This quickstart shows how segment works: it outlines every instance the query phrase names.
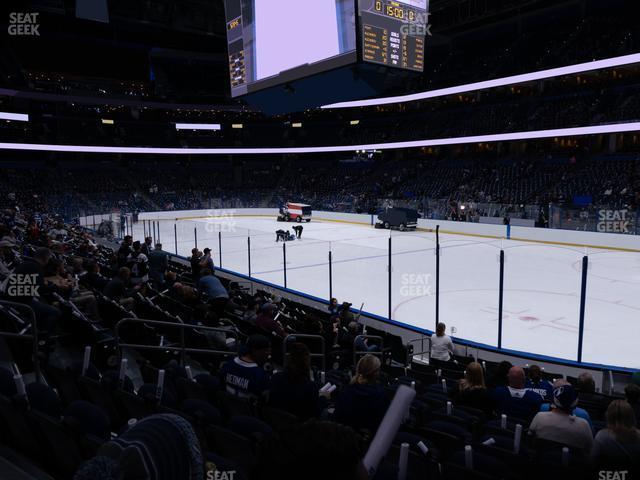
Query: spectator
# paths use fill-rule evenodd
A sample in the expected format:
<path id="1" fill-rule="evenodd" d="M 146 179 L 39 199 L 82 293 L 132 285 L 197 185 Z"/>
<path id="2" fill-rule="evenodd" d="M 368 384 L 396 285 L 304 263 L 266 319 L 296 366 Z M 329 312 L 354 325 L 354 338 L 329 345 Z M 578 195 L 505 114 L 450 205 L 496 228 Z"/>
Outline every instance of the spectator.
<path id="1" fill-rule="evenodd" d="M 243 314 L 243 320 L 254 325 L 255 325 L 258 313 L 260 306 L 256 300 L 252 298 L 248 302 L 245 310 Z"/>
<path id="2" fill-rule="evenodd" d="M 640 468 L 640 433 L 637 428 L 637 419 L 633 410 L 629 404 L 623 400 L 613 400 L 606 411 L 607 428 L 599 431 L 595 438 L 591 454 L 593 463 L 596 470 L 612 470 L 616 471 L 625 470 L 631 471 L 630 478 L 636 478 Z"/>
<path id="3" fill-rule="evenodd" d="M 131 428 L 118 437 L 102 445 L 97 456 L 82 465 L 75 475 L 74 480 L 116 479 L 125 480 L 133 479 L 146 480 L 171 480 L 175 479 L 198 480 L 205 478 L 201 447 L 191 425 L 179 415 L 160 414 L 146 417 L 140 420 Z"/>
<path id="4" fill-rule="evenodd" d="M 133 250 L 127 259 L 128 264 L 131 271 L 131 282 L 135 285 L 148 282 L 148 270 L 149 272 L 148 258 L 141 250 L 141 245 L 139 241 L 135 241 L 132 246 Z"/>
<path id="5" fill-rule="evenodd" d="M 501 414 L 505 414 L 509 417 L 515 417 L 524 421 L 529 422 L 539 410 L 542 403 L 542 398 L 536 393 L 525 388 L 525 376 L 524 371 L 521 367 L 514 366 L 509 370 L 508 377 L 508 386 L 504 387 L 498 387 L 494 390 L 493 397 L 496 407 L 496 413 Z"/>
<path id="6" fill-rule="evenodd" d="M 593 432 L 593 424 L 590 416 L 588 412 L 580 407 L 576 407 L 572 413 L 577 417 L 582 418 L 586 420 Z M 565 379 L 557 379 L 553 385 L 553 389 L 558 387 L 571 384 Z M 547 412 L 551 411 L 552 407 L 551 403 L 546 402 L 541 405 L 540 412 Z M 553 390 L 552 391 L 552 395 L 550 399 L 550 402 L 553 400 Z"/>
<path id="7" fill-rule="evenodd" d="M 129 235 L 126 235 L 124 238 L 122 243 L 119 248 L 117 252 L 117 262 L 119 267 L 127 266 L 127 262 L 129 257 L 133 250 L 132 250 L 131 246 L 133 242 L 133 238 Z"/>
<path id="8" fill-rule="evenodd" d="M 148 256 L 149 264 L 149 278 L 157 288 L 163 288 L 165 281 L 165 277 L 168 267 L 169 255 L 161 249 L 163 248 L 161 243 L 156 243 L 155 248 L 149 252 Z"/>
<path id="9" fill-rule="evenodd" d="M 567 384 L 554 388 L 553 393 L 553 402 L 551 411 L 537 413 L 528 430 L 538 438 L 555 442 L 580 450 L 587 454 L 590 453 L 593 441 L 592 431 L 587 421 L 573 415 L 578 399 L 578 394 L 572 385 Z"/>
<path id="10" fill-rule="evenodd" d="M 110 280 L 105 287 L 103 292 L 105 296 L 119 303 L 128 310 L 132 309 L 134 305 L 133 290 L 129 288 L 129 284 L 131 273 L 127 267 L 121 267 L 118 272 L 117 276 Z"/>
<path id="11" fill-rule="evenodd" d="M 493 401 L 486 388 L 482 366 L 476 362 L 470 362 L 466 368 L 464 378 L 459 381 L 458 388 L 453 397 L 456 405 L 465 406 L 480 410 L 485 413 L 488 417 L 492 415 L 493 409 Z"/>
<path id="12" fill-rule="evenodd" d="M 513 366 L 510 361 L 501 361 L 498 365 L 497 369 L 491 379 L 491 386 L 495 388 L 498 387 L 508 386 L 508 374 L 510 370 Z"/>
<path id="13" fill-rule="evenodd" d="M 625 387 L 625 396 L 627 401 L 631 406 L 634 412 L 636 419 L 638 423 L 638 427 L 640 428 L 640 386 L 634 384 L 630 384 Z"/>
<path id="14" fill-rule="evenodd" d="M 338 314 L 339 306 L 338 307 L 338 302 L 336 298 L 331 298 L 329 303 L 328 310 L 331 315 L 335 315 Z"/>
<path id="15" fill-rule="evenodd" d="M 320 397 L 317 384 L 310 380 L 311 360 L 309 348 L 305 344 L 296 342 L 289 346 L 287 361 L 284 371 L 276 374 L 272 377 L 269 401 L 271 406 L 285 410 L 303 420 L 319 415 L 321 408 Z"/>
<path id="16" fill-rule="evenodd" d="M 219 318 L 224 311 L 229 299 L 228 293 L 220 281 L 209 268 L 204 268 L 201 273 L 201 276 L 197 283 L 197 288 L 200 293 L 206 295 L 208 304 L 210 305 L 213 311 Z"/>
<path id="17" fill-rule="evenodd" d="M 256 326 L 270 335 L 276 335 L 281 338 L 285 338 L 286 334 L 281 324 L 274 318 L 277 311 L 277 306 L 272 303 L 265 303 L 261 308 L 259 313 L 256 318 Z"/>
<path id="18" fill-rule="evenodd" d="M 201 263 L 202 268 L 207 268 L 211 270 L 213 273 L 215 270 L 214 263 L 212 257 L 210 248 L 205 248 L 203 251 L 203 255 Z"/>
<path id="19" fill-rule="evenodd" d="M 145 237 L 144 242 L 141 246 L 141 252 L 148 257 L 152 250 L 152 244 L 153 240 L 152 237 Z"/>
<path id="20" fill-rule="evenodd" d="M 206 265 L 206 259 L 204 259 L 203 253 L 199 251 L 197 247 L 192 249 L 192 255 L 190 258 L 190 263 L 193 280 L 196 281 L 200 278 L 202 268 Z"/>
<path id="21" fill-rule="evenodd" d="M 348 425 L 356 429 L 367 429 L 373 434 L 377 429 L 388 407 L 383 387 L 377 383 L 381 364 L 377 356 L 367 354 L 358 361 L 356 368 L 356 373 L 350 384 L 342 388 L 337 397 L 333 419 L 343 424 Z"/>
<path id="22" fill-rule="evenodd" d="M 583 407 L 592 412 L 596 415 L 596 419 L 602 418 L 608 406 L 609 400 L 604 396 L 596 393 L 595 382 L 593 376 L 587 372 L 583 372 L 578 377 L 576 387 L 578 391 L 578 404 Z"/>
<path id="23" fill-rule="evenodd" d="M 269 378 L 262 366 L 269 358 L 271 346 L 268 338 L 258 334 L 250 336 L 240 356 L 224 363 L 220 370 L 220 377 L 228 392 L 234 395 L 245 398 L 262 398 L 267 392 L 269 385 Z"/>
<path id="24" fill-rule="evenodd" d="M 454 352 L 454 346 L 450 337 L 445 333 L 446 329 L 446 325 L 443 323 L 438 323 L 436 329 L 436 333 L 431 336 L 431 358 L 443 361 L 449 361 Z"/>
<path id="25" fill-rule="evenodd" d="M 256 480 L 297 480 L 301 478 L 308 480 L 366 480 L 368 475 L 362 461 L 365 449 L 362 440 L 352 429 L 333 422 L 324 422 L 311 420 L 282 430 L 277 437 L 263 445 L 256 470 Z"/>
<path id="26" fill-rule="evenodd" d="M 526 384 L 527 389 L 539 394 L 544 402 L 550 402 L 553 395 L 553 387 L 550 382 L 542 379 L 541 374 L 542 373 L 541 368 L 537 365 L 531 365 L 528 370 L 529 377 Z"/>
<path id="27" fill-rule="evenodd" d="M 79 282 L 89 288 L 100 291 L 103 291 L 109 280 L 100 273 L 100 267 L 98 263 L 94 261 L 88 261 L 85 266 L 86 270 L 85 274 L 79 277 Z"/>

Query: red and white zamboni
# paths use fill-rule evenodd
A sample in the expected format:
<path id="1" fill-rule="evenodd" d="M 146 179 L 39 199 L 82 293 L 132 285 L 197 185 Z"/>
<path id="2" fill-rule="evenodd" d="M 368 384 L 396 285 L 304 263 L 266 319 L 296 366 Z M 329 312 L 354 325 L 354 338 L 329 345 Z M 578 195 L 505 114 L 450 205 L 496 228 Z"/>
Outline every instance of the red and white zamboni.
<path id="1" fill-rule="evenodd" d="M 281 207 L 277 219 L 278 221 L 289 222 L 294 221 L 298 223 L 311 221 L 312 214 L 312 210 L 310 205 L 298 203 L 288 202 L 285 206 Z"/>

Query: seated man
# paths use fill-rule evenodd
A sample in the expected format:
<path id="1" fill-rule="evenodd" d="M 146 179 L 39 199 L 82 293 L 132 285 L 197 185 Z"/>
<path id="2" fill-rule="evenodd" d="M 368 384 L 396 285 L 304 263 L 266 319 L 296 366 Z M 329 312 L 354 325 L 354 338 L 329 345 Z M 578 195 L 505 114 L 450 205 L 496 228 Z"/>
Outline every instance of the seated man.
<path id="1" fill-rule="evenodd" d="M 513 366 L 509 371 L 508 376 L 508 386 L 498 387 L 493 391 L 493 397 L 496 407 L 496 413 L 529 421 L 539 412 L 542 401 L 542 397 L 538 394 L 525 388 L 525 377 L 524 370 L 520 367 Z"/>
<path id="2" fill-rule="evenodd" d="M 276 335 L 282 338 L 285 338 L 286 334 L 280 323 L 274 318 L 277 311 L 277 305 L 270 303 L 265 303 L 258 314 L 255 322 L 256 326 L 271 335 Z"/>
<path id="3" fill-rule="evenodd" d="M 574 388 L 568 383 L 554 388 L 552 410 L 548 412 L 540 412 L 534 418 L 529 428 L 529 432 L 533 434 L 538 438 L 563 444 L 581 450 L 585 453 L 589 454 L 593 443 L 592 429 L 585 419 L 576 417 L 573 413 L 578 401 L 578 395 Z"/>
<path id="4" fill-rule="evenodd" d="M 529 379 L 527 380 L 526 387 L 527 389 L 539 394 L 545 402 L 550 402 L 552 398 L 553 392 L 553 387 L 550 382 L 542 379 L 542 375 L 541 368 L 537 365 L 531 365 L 529 368 Z"/>
<path id="5" fill-rule="evenodd" d="M 269 379 L 268 375 L 262 367 L 268 359 L 270 355 L 271 345 L 269 339 L 262 335 L 257 334 L 250 336 L 245 346 L 242 348 L 240 356 L 226 362 L 222 366 L 220 370 L 220 377 L 228 393 L 245 398 L 260 398 L 268 391 L 269 385 Z"/>

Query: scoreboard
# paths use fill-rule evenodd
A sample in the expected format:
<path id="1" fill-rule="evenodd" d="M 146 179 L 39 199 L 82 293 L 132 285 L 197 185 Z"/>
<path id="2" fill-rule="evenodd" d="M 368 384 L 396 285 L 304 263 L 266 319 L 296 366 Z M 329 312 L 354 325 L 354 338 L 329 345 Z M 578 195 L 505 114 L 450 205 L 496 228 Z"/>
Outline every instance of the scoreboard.
<path id="1" fill-rule="evenodd" d="M 424 72 L 425 37 L 428 32 L 428 0 L 224 0 L 226 17 L 227 49 L 231 92 L 232 97 L 248 95 L 276 86 L 291 85 L 299 80 L 311 79 L 322 73 L 334 72 L 364 63 L 374 64 L 418 72 Z"/>
<path id="2" fill-rule="evenodd" d="M 362 59 L 365 61 L 408 70 L 423 72 L 424 68 L 425 36 L 428 27 L 427 0 L 359 0 L 359 9 Z"/>

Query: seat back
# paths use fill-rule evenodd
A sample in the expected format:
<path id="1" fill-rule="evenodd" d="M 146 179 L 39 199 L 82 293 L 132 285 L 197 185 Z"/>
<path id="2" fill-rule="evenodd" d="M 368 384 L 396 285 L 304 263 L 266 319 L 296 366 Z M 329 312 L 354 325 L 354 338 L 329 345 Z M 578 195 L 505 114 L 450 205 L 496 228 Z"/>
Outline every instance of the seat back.
<path id="1" fill-rule="evenodd" d="M 58 420 L 36 411 L 30 411 L 29 416 L 37 431 L 40 434 L 42 447 L 46 449 L 46 461 L 51 468 L 64 476 L 73 475 L 77 469 L 85 459 L 80 447 L 79 436 L 74 433 Z"/>

